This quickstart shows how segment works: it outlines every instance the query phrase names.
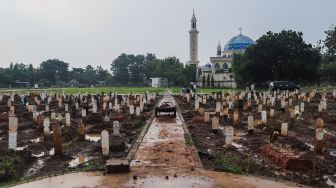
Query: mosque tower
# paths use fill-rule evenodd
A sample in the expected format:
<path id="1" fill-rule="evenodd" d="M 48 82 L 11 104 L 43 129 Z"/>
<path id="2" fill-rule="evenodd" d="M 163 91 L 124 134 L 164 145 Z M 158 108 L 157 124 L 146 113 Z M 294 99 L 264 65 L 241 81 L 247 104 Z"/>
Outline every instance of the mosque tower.
<path id="1" fill-rule="evenodd" d="M 189 65 L 193 64 L 197 67 L 199 63 L 198 56 L 198 32 L 196 24 L 197 22 L 194 12 L 194 9 L 193 11 L 193 15 L 191 21 L 191 30 L 189 31 L 190 37 L 190 60 L 188 62 Z"/>

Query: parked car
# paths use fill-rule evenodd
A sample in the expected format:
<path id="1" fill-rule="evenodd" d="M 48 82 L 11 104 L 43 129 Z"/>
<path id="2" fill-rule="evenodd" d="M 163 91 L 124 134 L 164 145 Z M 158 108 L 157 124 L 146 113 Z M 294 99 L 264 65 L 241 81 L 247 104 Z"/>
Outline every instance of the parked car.
<path id="1" fill-rule="evenodd" d="M 270 82 L 269 87 L 270 90 L 272 91 L 283 90 L 287 90 L 292 91 L 301 89 L 300 88 L 300 86 L 291 82 L 287 81 L 272 81 L 274 82 Z"/>

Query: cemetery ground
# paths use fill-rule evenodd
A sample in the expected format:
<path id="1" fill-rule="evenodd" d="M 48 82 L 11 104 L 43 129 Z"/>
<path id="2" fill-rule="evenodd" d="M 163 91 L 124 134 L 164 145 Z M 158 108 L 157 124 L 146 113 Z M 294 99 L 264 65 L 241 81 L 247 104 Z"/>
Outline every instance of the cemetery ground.
<path id="1" fill-rule="evenodd" d="M 194 99 L 187 94 L 175 97 L 181 110 L 191 136 L 190 141 L 194 143 L 204 167 L 209 170 L 224 171 L 233 173 L 267 177 L 295 182 L 315 187 L 336 187 L 336 90 L 319 90 L 313 90 L 300 92 L 278 93 L 275 97 L 273 93 L 258 92 L 249 94 L 245 92 L 241 94 L 217 93 L 199 95 L 196 104 Z M 232 126 L 234 130 L 234 136 L 228 140 L 227 139 Z M 317 118 L 321 118 L 324 122 L 319 122 Z M 263 110 L 266 116 L 262 117 Z"/>
<path id="2" fill-rule="evenodd" d="M 109 176 L 104 182 L 116 183 L 139 179 L 143 181 L 154 172 L 166 178 L 173 177 L 189 186 L 210 187 L 209 181 L 218 186 L 242 186 L 251 187 L 255 184 L 266 187 L 275 183 L 255 176 L 270 177 L 281 181 L 286 180 L 316 187 L 325 187 L 335 185 L 336 173 L 336 90 L 325 91 L 320 89 L 278 93 L 266 92 L 252 92 L 224 90 L 202 94 L 178 94 L 174 97 L 182 114 L 174 120 L 165 121 L 164 117 L 153 118 L 155 105 L 161 97 L 155 95 L 156 91 L 133 94 L 117 94 L 107 91 L 102 94 L 95 88 L 93 96 L 85 92 L 69 94 L 62 91 L 55 93 L 42 91 L 37 94 L 31 93 L 27 95 L 0 94 L 0 187 L 40 177 L 54 176 L 74 171 L 106 171 L 105 162 L 109 159 L 133 159 L 131 163 L 132 171 L 126 175 Z M 151 176 L 147 185 L 154 181 L 161 185 L 162 180 Z M 247 176 L 241 176 L 215 171 L 223 171 Z M 283 129 L 282 123 L 287 123 L 288 130 Z M 177 142 L 171 149 L 171 142 Z M 315 121 L 321 117 L 324 121 Z M 315 157 L 315 149 L 319 151 Z M 269 114 L 273 108 L 273 115 Z"/>
<path id="3" fill-rule="evenodd" d="M 44 93 L 38 94 L 31 93 L 30 95 L 25 96 L 27 100 L 25 106 L 20 95 L 0 95 L 0 112 L 0 186 L 9 185 L 18 181 L 26 181 L 39 177 L 45 177 L 58 175 L 73 171 L 105 171 L 105 161 L 110 158 L 118 158 L 123 159 L 127 158 L 134 144 L 146 125 L 153 115 L 153 111 L 157 98 L 152 94 L 148 93 L 140 95 L 124 95 L 118 94 L 104 95 L 100 94 L 94 95 L 70 95 L 48 94 Z M 101 132 L 105 130 L 112 134 L 109 138 L 110 146 L 110 150 L 108 155 L 102 155 Z M 10 145 L 14 145 L 15 151 L 9 150 Z M 17 119 L 17 123 L 10 122 L 13 117 Z M 13 140 L 11 133 L 16 135 Z M 59 131 L 61 134 L 56 138 Z"/>

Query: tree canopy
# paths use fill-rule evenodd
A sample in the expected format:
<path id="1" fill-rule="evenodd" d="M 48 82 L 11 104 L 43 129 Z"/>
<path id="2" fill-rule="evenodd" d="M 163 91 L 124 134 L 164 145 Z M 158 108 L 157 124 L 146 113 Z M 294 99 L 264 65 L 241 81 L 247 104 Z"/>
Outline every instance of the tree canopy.
<path id="1" fill-rule="evenodd" d="M 319 51 L 310 44 L 306 44 L 302 38 L 303 34 L 301 32 L 297 32 L 290 30 L 284 30 L 279 33 L 273 33 L 270 31 L 258 39 L 255 44 L 246 49 L 245 53 L 234 54 L 232 67 L 235 75 L 235 79 L 239 85 L 243 85 L 247 83 L 256 82 L 263 82 L 275 80 L 284 80 L 306 82 L 318 80 L 318 69 L 320 64 L 321 58 Z"/>

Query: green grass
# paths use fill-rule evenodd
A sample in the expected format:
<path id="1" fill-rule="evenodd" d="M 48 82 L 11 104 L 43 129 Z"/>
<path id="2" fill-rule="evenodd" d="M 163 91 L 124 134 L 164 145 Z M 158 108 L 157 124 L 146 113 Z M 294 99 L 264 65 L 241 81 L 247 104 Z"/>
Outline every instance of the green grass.
<path id="1" fill-rule="evenodd" d="M 46 91 L 56 93 L 61 93 L 70 94 L 74 94 L 78 93 L 85 94 L 85 93 L 94 94 L 104 92 L 105 94 L 112 93 L 116 92 L 120 94 L 128 94 L 132 92 L 134 94 L 142 94 L 147 91 L 151 93 L 165 93 L 168 89 L 175 93 L 181 93 L 181 87 L 173 87 L 169 88 L 161 87 L 163 88 L 143 87 L 92 87 L 80 88 L 74 87 L 72 88 L 49 88 L 33 89 L 19 88 L 9 89 L 1 88 L 0 93 L 6 93 L 8 94 L 13 92 L 21 94 L 25 94 L 28 92 L 40 93 Z M 245 91 L 245 89 L 238 89 L 220 88 L 222 89 L 214 88 L 197 88 L 196 93 L 205 93 L 220 92 L 224 91 L 225 93 L 230 92 Z M 301 91 L 310 91 L 315 88 L 319 91 L 325 89 L 331 92 L 336 87 L 325 87 L 306 86 L 301 88 Z M 261 91 L 267 91 L 265 90 L 258 90 Z"/>
<path id="2" fill-rule="evenodd" d="M 168 89 L 172 91 L 174 93 L 180 93 L 181 89 L 181 87 L 164 88 L 164 87 L 160 88 L 146 87 L 93 87 L 79 88 L 75 87 L 73 88 L 52 88 L 30 89 L 23 88 L 11 89 L 0 89 L 1 94 L 2 93 L 11 93 L 13 92 L 21 94 L 25 94 L 28 92 L 41 93 L 46 91 L 56 93 L 61 93 L 70 94 L 75 94 L 80 92 L 82 94 L 88 93 L 90 94 L 94 94 L 103 92 L 107 94 L 111 92 L 113 93 L 116 92 L 120 94 L 128 94 L 132 92 L 134 94 L 142 94 L 146 92 L 147 91 L 151 93 L 163 93 L 167 91 Z M 227 89 L 207 88 L 198 88 L 196 92 L 199 93 L 209 93 L 222 91 L 227 92 L 232 91 L 239 91 L 236 89 Z"/>
<path id="3" fill-rule="evenodd" d="M 229 156 L 220 155 L 215 158 L 215 170 L 223 171 L 231 173 L 240 174 L 244 173 L 243 172 L 242 168 L 237 161 L 233 158 Z"/>
<path id="4" fill-rule="evenodd" d="M 193 144 L 193 142 L 190 135 L 191 134 L 185 133 L 184 134 L 185 141 L 187 146 L 192 146 Z"/>

